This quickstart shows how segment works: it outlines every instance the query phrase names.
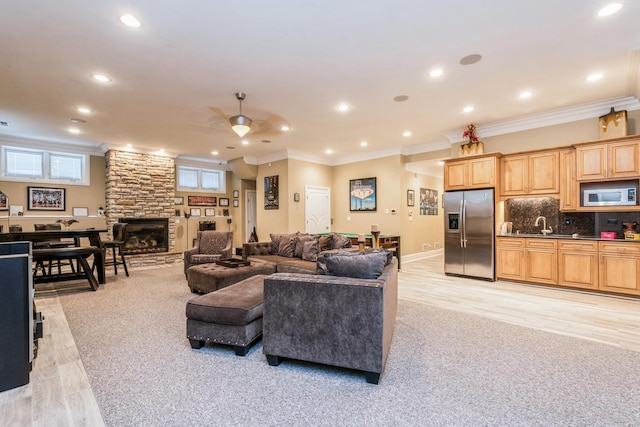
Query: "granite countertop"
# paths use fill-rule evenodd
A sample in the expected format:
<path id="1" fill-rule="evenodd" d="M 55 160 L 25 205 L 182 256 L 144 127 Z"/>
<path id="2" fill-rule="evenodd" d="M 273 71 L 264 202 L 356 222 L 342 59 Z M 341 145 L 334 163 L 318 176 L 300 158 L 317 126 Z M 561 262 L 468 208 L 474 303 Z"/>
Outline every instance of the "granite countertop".
<path id="1" fill-rule="evenodd" d="M 538 234 L 512 233 L 513 234 L 502 235 L 498 235 L 495 237 L 503 237 L 526 238 L 532 238 L 555 239 L 585 240 L 606 241 L 627 242 L 636 243 L 640 243 L 640 240 L 620 239 L 606 239 L 594 236 L 580 235 L 575 235 L 578 237 L 573 237 L 574 235 L 551 234 L 547 235 Z"/>

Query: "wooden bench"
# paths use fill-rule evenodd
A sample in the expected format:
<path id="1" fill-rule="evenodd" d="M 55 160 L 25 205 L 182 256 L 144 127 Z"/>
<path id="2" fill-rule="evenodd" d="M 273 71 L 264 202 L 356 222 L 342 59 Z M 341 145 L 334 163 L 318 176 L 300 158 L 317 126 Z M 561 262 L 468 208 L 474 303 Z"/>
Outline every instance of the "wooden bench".
<path id="1" fill-rule="evenodd" d="M 34 276 L 34 283 L 44 283 L 79 279 L 86 278 L 93 290 L 97 290 L 99 286 L 98 282 L 93 274 L 92 269 L 87 260 L 88 256 L 102 257 L 102 252 L 100 248 L 95 246 L 87 246 L 83 247 L 51 248 L 33 249 L 33 260 L 37 263 L 43 263 L 51 261 L 56 262 L 60 260 L 75 259 L 80 267 L 81 271 L 65 273 L 52 274 L 41 276 Z"/>

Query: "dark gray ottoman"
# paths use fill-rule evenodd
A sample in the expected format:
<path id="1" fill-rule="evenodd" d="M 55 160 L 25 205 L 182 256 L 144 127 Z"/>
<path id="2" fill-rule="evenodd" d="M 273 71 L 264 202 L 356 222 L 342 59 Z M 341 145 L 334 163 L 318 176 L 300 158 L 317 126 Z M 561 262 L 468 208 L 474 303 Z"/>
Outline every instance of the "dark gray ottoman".
<path id="1" fill-rule="evenodd" d="M 210 263 L 192 266 L 188 269 L 187 274 L 188 285 L 193 293 L 207 293 L 216 291 L 239 282 L 250 277 L 260 274 L 268 275 L 274 273 L 276 269 L 275 265 L 271 263 L 259 262 L 252 262 L 250 266 L 235 267 L 233 268 L 221 266 L 214 263 Z"/>
<path id="2" fill-rule="evenodd" d="M 187 303 L 186 309 L 187 323 L 187 336 L 193 349 L 199 349 L 207 342 L 232 345 L 237 356 L 245 356 L 250 346 L 262 336 L 263 296 L 263 287 L 265 275 L 256 275 L 220 290 L 192 298 Z"/>

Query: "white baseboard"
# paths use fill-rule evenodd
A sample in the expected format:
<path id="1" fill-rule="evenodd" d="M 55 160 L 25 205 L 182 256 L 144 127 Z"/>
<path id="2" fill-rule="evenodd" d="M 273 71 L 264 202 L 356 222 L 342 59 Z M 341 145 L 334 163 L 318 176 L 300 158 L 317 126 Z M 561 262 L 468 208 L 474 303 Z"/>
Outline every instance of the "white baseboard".
<path id="1" fill-rule="evenodd" d="M 401 261 L 402 263 L 415 261 L 436 256 L 443 255 L 443 248 L 432 250 L 430 251 L 420 252 L 404 256 L 403 256 Z"/>

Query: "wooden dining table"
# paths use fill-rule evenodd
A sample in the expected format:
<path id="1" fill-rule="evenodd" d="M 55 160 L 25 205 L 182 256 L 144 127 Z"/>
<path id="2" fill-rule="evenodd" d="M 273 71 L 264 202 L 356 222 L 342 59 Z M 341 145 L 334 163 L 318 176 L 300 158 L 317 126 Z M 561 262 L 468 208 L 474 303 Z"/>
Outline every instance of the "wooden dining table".
<path id="1" fill-rule="evenodd" d="M 103 249 L 100 233 L 106 233 L 107 229 L 78 229 L 76 230 L 53 230 L 27 231 L 0 233 L 0 242 L 19 241 L 29 241 L 33 244 L 43 242 L 61 239 L 73 239 L 76 247 L 82 246 L 81 239 L 86 238 L 90 246 L 97 248 L 100 254 L 103 254 Z M 97 284 L 105 284 L 105 269 L 103 256 L 94 256 L 95 267 L 97 274 Z M 67 276 L 69 280 L 84 277 L 78 273 L 75 277 L 71 275 Z M 40 250 L 47 250 L 51 251 L 51 249 L 33 249 L 34 254 Z"/>

